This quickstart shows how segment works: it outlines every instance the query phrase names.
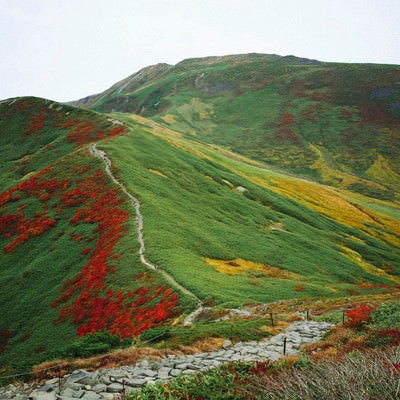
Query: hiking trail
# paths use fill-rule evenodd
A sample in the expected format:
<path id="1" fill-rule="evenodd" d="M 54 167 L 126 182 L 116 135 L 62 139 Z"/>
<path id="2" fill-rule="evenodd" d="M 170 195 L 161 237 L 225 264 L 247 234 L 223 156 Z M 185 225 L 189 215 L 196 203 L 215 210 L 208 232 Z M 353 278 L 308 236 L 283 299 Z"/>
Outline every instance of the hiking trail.
<path id="1" fill-rule="evenodd" d="M 164 277 L 170 284 L 183 293 L 195 299 L 199 307 L 185 319 L 185 324 L 190 324 L 192 319 L 191 316 L 196 313 L 197 315 L 203 308 L 202 301 L 193 293 L 177 282 L 169 273 L 162 269 L 157 265 L 152 263 L 145 258 L 145 246 L 143 232 L 144 228 L 143 217 L 140 210 L 140 203 L 138 199 L 130 193 L 127 190 L 124 184 L 119 181 L 114 175 L 111 170 L 112 163 L 105 152 L 97 148 L 96 144 L 91 144 L 88 149 L 92 155 L 101 159 L 105 165 L 105 170 L 107 174 L 115 184 L 119 186 L 123 192 L 130 200 L 136 211 L 136 216 L 135 220 L 138 230 L 138 240 L 140 245 L 139 252 L 141 263 L 150 269 L 156 271 Z"/>

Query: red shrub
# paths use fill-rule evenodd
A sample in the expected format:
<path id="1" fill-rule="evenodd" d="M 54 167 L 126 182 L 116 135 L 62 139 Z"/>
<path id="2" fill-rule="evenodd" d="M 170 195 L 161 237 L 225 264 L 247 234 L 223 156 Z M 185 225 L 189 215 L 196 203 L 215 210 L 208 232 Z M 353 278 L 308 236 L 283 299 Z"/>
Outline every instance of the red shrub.
<path id="1" fill-rule="evenodd" d="M 81 254 L 90 254 L 89 260 L 80 273 L 64 284 L 61 290 L 63 294 L 58 300 L 53 303 L 53 307 L 63 306 L 59 311 L 59 316 L 56 323 L 67 320 L 78 325 L 77 333 L 80 336 L 106 329 L 113 334 L 118 334 L 123 338 L 135 336 L 172 315 L 172 311 L 178 304 L 176 295 L 169 289 L 158 289 L 152 293 L 149 288 L 140 288 L 133 292 L 127 292 L 110 290 L 107 286 L 107 277 L 115 272 L 114 267 L 110 265 L 109 259 L 116 260 L 113 251 L 114 247 L 123 234 L 125 224 L 128 218 L 128 212 L 122 210 L 121 206 L 124 200 L 116 189 L 110 189 L 107 185 L 107 181 L 102 171 L 96 171 L 93 175 L 79 180 L 79 185 L 62 194 L 63 207 L 77 207 L 70 223 L 75 224 L 82 222 L 96 224 L 99 236 L 93 249 L 87 248 L 83 250 Z"/>
<path id="2" fill-rule="evenodd" d="M 357 327 L 364 323 L 369 321 L 371 317 L 371 313 L 376 307 L 376 306 L 365 304 L 363 304 L 359 306 L 346 311 L 345 310 L 345 315 L 348 319 L 349 320 L 345 323 L 349 326 Z"/>

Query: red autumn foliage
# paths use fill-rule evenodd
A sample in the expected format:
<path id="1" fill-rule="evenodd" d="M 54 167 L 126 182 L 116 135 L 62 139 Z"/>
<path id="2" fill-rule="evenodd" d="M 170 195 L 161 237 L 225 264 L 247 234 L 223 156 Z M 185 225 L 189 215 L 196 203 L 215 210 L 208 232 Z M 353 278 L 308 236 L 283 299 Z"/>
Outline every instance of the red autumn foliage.
<path id="1" fill-rule="evenodd" d="M 371 317 L 371 312 L 377 307 L 373 305 L 363 304 L 359 306 L 345 311 L 345 315 L 348 319 L 349 320 L 345 323 L 349 326 L 356 327 L 361 325 L 361 324 L 369 321 Z"/>
<path id="2" fill-rule="evenodd" d="M 79 336 L 105 329 L 124 338 L 137 335 L 174 314 L 174 309 L 178 304 L 177 296 L 170 289 L 164 288 L 153 289 L 147 288 L 140 288 L 135 291 L 126 291 L 110 289 L 108 282 L 118 266 L 119 258 L 114 252 L 114 248 L 124 233 L 129 213 L 122 208 L 125 199 L 121 192 L 114 188 L 110 189 L 106 175 L 100 170 L 93 172 L 87 167 L 79 165 L 72 168 L 75 172 L 80 171 L 82 175 L 71 175 L 78 177 L 75 183 L 50 177 L 51 167 L 46 168 L 27 180 L 0 194 L 0 235 L 10 240 L 3 249 L 11 254 L 18 246 L 54 227 L 56 222 L 52 215 L 63 214 L 67 208 L 73 207 L 73 214 L 70 224 L 90 223 L 94 225 L 94 233 L 97 238 L 94 246 L 84 248 L 81 253 L 88 256 L 88 261 L 77 275 L 63 284 L 60 290 L 61 294 L 60 298 L 52 303 L 52 307 L 60 307 L 58 319 L 54 322 L 69 321 L 77 325 L 77 332 Z M 42 210 L 32 215 L 27 213 L 30 208 L 25 206 L 11 207 L 11 203 L 34 196 L 41 204 Z M 70 239 L 80 242 L 89 239 L 75 232 Z M 10 211 L 6 208 L 9 203 L 9 208 L 18 211 Z"/>
<path id="3" fill-rule="evenodd" d="M 349 112 L 346 108 L 342 107 L 340 111 L 341 113 L 341 118 L 342 120 L 346 120 L 351 118 L 353 116 L 354 112 L 350 111 Z"/>
<path id="4" fill-rule="evenodd" d="M 35 135 L 35 139 L 38 139 L 38 135 L 43 128 L 44 121 L 46 117 L 46 110 L 43 106 L 38 114 L 34 114 L 31 118 L 30 123 L 27 127 L 24 133 L 24 135 L 28 135 L 33 134 Z"/>
<path id="5" fill-rule="evenodd" d="M 120 125 L 121 126 L 118 126 L 114 128 L 110 131 L 108 135 L 111 136 L 115 136 L 122 133 L 126 131 L 126 128 L 124 126 Z"/>
<path id="6" fill-rule="evenodd" d="M 65 128 L 69 128 L 74 127 L 66 136 L 68 141 L 77 143 L 80 146 L 84 144 L 100 140 L 108 136 L 110 137 L 118 135 L 126 131 L 126 127 L 122 125 L 114 128 L 109 131 L 108 134 L 101 130 L 96 127 L 94 123 L 90 122 L 82 122 L 74 121 L 74 124 L 68 123 L 63 126 Z"/>
<path id="7" fill-rule="evenodd" d="M 394 122 L 391 118 L 383 108 L 378 106 L 365 106 L 360 110 L 360 114 L 363 122 L 372 123 L 376 123 L 385 124 L 389 125 Z"/>
<path id="8" fill-rule="evenodd" d="M 6 238 L 15 238 L 3 248 L 7 253 L 11 253 L 15 250 L 17 246 L 27 242 L 31 237 L 40 235 L 55 226 L 56 222 L 54 218 L 48 216 L 48 211 L 36 212 L 33 216 L 23 213 L 26 208 L 24 205 L 18 206 L 18 212 L 13 214 L 6 214 L 7 210 L 4 206 L 8 203 L 32 196 L 44 203 L 51 198 L 54 194 L 64 190 L 68 185 L 67 180 L 59 180 L 55 178 L 49 179 L 41 177 L 47 169 L 44 169 L 29 179 L 0 194 L 0 206 L 4 210 L 0 210 L 3 215 L 0 215 L 0 233 Z"/>
<path id="9" fill-rule="evenodd" d="M 0 353 L 4 351 L 6 348 L 8 340 L 10 339 L 14 336 L 11 332 L 6 329 L 0 329 Z"/>
<path id="10" fill-rule="evenodd" d="M 89 247 L 87 247 L 81 251 L 81 254 L 84 255 L 88 254 L 91 250 L 91 248 Z"/>
<path id="11" fill-rule="evenodd" d="M 106 180 L 102 171 L 96 171 L 92 176 L 79 180 L 79 185 L 62 194 L 63 207 L 77 207 L 71 220 L 71 224 L 77 224 L 81 222 L 97 224 L 98 238 L 94 249 L 88 248 L 82 251 L 82 255 L 90 252 L 90 259 L 81 272 L 72 279 L 63 284 L 61 297 L 53 303 L 53 307 L 63 306 L 59 312 L 59 317 L 56 323 L 68 320 L 79 326 L 77 332 L 80 336 L 106 329 L 113 334 L 118 334 L 123 338 L 135 336 L 172 315 L 172 311 L 178 304 L 176 295 L 169 289 L 158 289 L 151 294 L 149 288 L 140 288 L 133 292 L 127 292 L 111 290 L 107 286 L 107 277 L 115 272 L 108 260 L 114 258 L 113 249 L 123 233 L 124 226 L 129 214 L 121 209 L 122 200 L 116 189 L 109 189 L 106 185 Z"/>
<path id="12" fill-rule="evenodd" d="M 294 121 L 294 117 L 293 114 L 285 112 L 282 116 L 281 122 L 281 126 L 287 126 L 292 125 Z"/>
<path id="13" fill-rule="evenodd" d="M 279 125 L 275 134 L 275 138 L 281 141 L 290 141 L 294 143 L 300 143 L 300 139 L 296 134 L 292 126 L 294 122 L 294 115 L 290 113 L 286 112 L 282 115 L 281 121 Z"/>
<path id="14" fill-rule="evenodd" d="M 17 101 L 12 106 L 15 112 L 21 113 L 28 122 L 24 132 L 24 136 L 32 135 L 36 141 L 42 132 L 44 127 L 68 130 L 66 137 L 67 141 L 75 143 L 79 146 L 88 143 L 103 139 L 107 137 L 112 137 L 127 131 L 124 125 L 113 126 L 113 122 L 99 119 L 88 120 L 88 118 L 78 118 L 74 117 L 74 113 L 62 111 L 59 107 L 46 106 L 34 101 Z M 49 143 L 45 148 L 48 150 L 52 147 Z"/>

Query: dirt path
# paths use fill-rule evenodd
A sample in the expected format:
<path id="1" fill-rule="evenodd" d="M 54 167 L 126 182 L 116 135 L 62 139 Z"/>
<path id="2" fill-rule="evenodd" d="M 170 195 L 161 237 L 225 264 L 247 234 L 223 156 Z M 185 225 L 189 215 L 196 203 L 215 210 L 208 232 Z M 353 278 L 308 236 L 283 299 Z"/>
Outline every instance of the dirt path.
<path id="1" fill-rule="evenodd" d="M 115 184 L 119 186 L 125 194 L 130 200 L 135 209 L 136 213 L 135 221 L 138 228 L 138 240 L 140 245 L 139 254 L 141 263 L 147 267 L 161 274 L 170 284 L 183 293 L 195 299 L 198 305 L 198 309 L 188 316 L 185 321 L 191 321 L 190 316 L 202 309 L 202 301 L 193 293 L 177 282 L 169 273 L 164 270 L 160 269 L 158 265 L 152 263 L 145 258 L 145 245 L 143 235 L 144 224 L 143 223 L 143 217 L 140 211 L 140 203 L 138 199 L 128 192 L 124 184 L 117 180 L 111 170 L 112 163 L 103 150 L 99 150 L 96 146 L 96 144 L 91 144 L 89 148 L 91 154 L 101 159 L 105 165 L 105 171 Z"/>

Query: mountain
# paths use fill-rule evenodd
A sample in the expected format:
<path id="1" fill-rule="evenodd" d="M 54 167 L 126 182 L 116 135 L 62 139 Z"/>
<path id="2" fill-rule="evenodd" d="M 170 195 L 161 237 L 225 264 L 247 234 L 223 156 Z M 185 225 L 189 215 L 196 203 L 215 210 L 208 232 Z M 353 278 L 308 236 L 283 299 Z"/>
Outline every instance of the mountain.
<path id="1" fill-rule="evenodd" d="M 182 323 L 184 317 L 199 305 L 221 308 L 239 307 L 247 303 L 269 303 L 286 299 L 332 298 L 397 290 L 400 282 L 399 157 L 398 81 L 399 66 L 330 64 L 293 57 L 253 54 L 186 60 L 174 66 L 161 64 L 141 70 L 99 95 L 91 96 L 70 105 L 32 97 L 8 99 L 0 102 L 1 169 L 0 218 L 0 364 L 8 371 L 23 371 L 34 363 L 66 354 L 77 339 L 103 330 L 127 340 L 161 324 Z"/>
<path id="2" fill-rule="evenodd" d="M 121 81 L 103 93 L 78 101 L 73 104 L 103 112 L 133 113 L 150 118 L 199 141 L 224 147 L 258 161 L 337 187 L 356 191 L 371 197 L 387 200 L 395 199 L 400 187 L 399 175 L 400 169 L 399 153 L 393 150 L 400 147 L 400 137 L 398 133 L 400 113 L 400 67 L 395 65 L 327 63 L 290 56 L 250 54 L 185 60 L 173 66 L 161 64 L 145 68 Z"/>

